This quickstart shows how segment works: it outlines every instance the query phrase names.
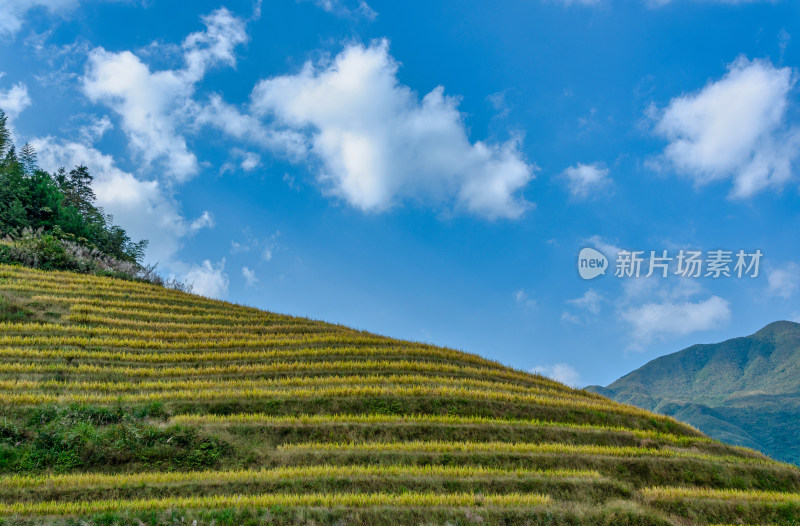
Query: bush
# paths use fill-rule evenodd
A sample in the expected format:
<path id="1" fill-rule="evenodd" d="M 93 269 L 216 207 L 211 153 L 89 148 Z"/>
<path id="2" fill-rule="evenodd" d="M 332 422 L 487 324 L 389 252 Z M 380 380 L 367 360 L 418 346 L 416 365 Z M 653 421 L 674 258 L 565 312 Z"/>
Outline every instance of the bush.
<path id="1" fill-rule="evenodd" d="M 43 234 L 41 230 L 36 232 L 27 229 L 18 239 L 14 240 L 8 238 L 4 241 L 2 253 L 0 259 L 7 263 L 15 263 L 44 270 L 65 270 L 78 271 L 83 270 L 81 262 L 72 255 L 68 253 L 66 248 L 58 238 L 48 234 Z"/>
<path id="2" fill-rule="evenodd" d="M 171 278 L 166 280 L 157 274 L 155 265 L 148 266 L 132 261 L 123 260 L 112 257 L 95 248 L 91 248 L 70 239 L 68 235 L 58 236 L 59 229 L 53 234 L 46 233 L 41 229 L 34 231 L 26 228 L 18 238 L 7 237 L 0 241 L 0 264 L 20 265 L 45 270 L 58 270 L 84 273 L 150 283 L 185 292 L 191 292 L 192 286 Z"/>

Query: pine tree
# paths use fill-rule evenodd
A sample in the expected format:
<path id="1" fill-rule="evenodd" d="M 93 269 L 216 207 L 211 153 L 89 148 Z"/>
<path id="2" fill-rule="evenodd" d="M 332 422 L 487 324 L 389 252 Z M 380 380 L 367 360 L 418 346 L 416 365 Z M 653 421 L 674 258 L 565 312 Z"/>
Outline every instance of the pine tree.
<path id="1" fill-rule="evenodd" d="M 68 175 L 69 180 L 67 197 L 70 204 L 86 215 L 96 213 L 96 209 L 94 206 L 96 196 L 91 187 L 93 177 L 86 166 L 80 165 L 71 170 Z"/>
<path id="2" fill-rule="evenodd" d="M 3 162 L 3 166 L 7 167 L 18 164 L 18 159 L 16 154 L 16 150 L 14 145 L 10 143 L 10 147 L 7 150 Z"/>
<path id="3" fill-rule="evenodd" d="M 37 155 L 33 146 L 26 142 L 20 151 L 20 161 L 26 176 L 32 176 L 38 168 L 37 163 Z"/>
<path id="4" fill-rule="evenodd" d="M 0 160 L 4 158 L 8 149 L 12 146 L 10 132 L 7 126 L 7 117 L 1 108 L 0 111 Z"/>

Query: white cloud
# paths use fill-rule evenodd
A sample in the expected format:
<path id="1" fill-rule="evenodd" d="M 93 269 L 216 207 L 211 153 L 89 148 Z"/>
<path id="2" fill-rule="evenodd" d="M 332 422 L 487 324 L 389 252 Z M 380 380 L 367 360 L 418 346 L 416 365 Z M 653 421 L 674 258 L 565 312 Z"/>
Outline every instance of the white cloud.
<path id="1" fill-rule="evenodd" d="M 578 387 L 580 383 L 580 375 L 573 367 L 566 363 L 563 362 L 550 365 L 539 365 L 530 370 L 530 373 L 539 374 L 573 387 Z"/>
<path id="2" fill-rule="evenodd" d="M 204 260 L 202 264 L 198 266 L 193 266 L 184 276 L 184 281 L 190 284 L 194 293 L 211 298 L 219 299 L 223 298 L 227 295 L 229 284 L 229 279 L 227 275 L 224 271 L 225 259 L 223 258 L 219 263 L 213 264 L 208 260 Z"/>
<path id="3" fill-rule="evenodd" d="M 251 269 L 246 266 L 242 266 L 242 274 L 248 287 L 251 287 L 258 283 L 259 280 L 255 274 L 255 271 Z"/>
<path id="4" fill-rule="evenodd" d="M 752 3 L 774 3 L 779 0 L 693 0 L 694 2 L 701 3 L 714 3 L 721 4 L 736 5 Z M 678 0 L 647 0 L 647 3 L 652 6 L 662 6 L 671 3 Z"/>
<path id="5" fill-rule="evenodd" d="M 530 206 L 518 193 L 533 177 L 535 167 L 524 160 L 518 138 L 502 144 L 469 141 L 457 98 L 445 96 L 442 87 L 438 87 L 420 99 L 409 87 L 399 84 L 397 77 L 398 64 L 389 54 L 387 41 L 383 40 L 368 46 L 350 45 L 330 63 L 314 65 L 309 61 L 298 74 L 275 77 L 259 82 L 252 92 L 252 109 L 263 117 L 274 119 L 274 125 L 307 135 L 315 159 L 320 162 L 320 181 L 332 192 L 363 211 L 382 211 L 405 199 L 442 203 L 451 203 L 470 212 L 492 218 L 517 218 Z"/>
<path id="6" fill-rule="evenodd" d="M 276 247 L 276 240 L 280 233 L 276 231 L 276 234 L 273 234 L 270 238 L 263 241 L 263 247 L 261 255 L 263 261 L 268 262 L 273 259 L 274 251 Z"/>
<path id="7" fill-rule="evenodd" d="M 208 69 L 217 65 L 235 65 L 234 48 L 247 40 L 244 21 L 234 16 L 226 8 L 222 8 L 202 18 L 207 30 L 190 34 L 182 44 L 184 64 L 182 69 L 152 72 L 144 62 L 130 51 L 110 52 L 100 47 L 90 51 L 86 74 L 83 78 L 83 91 L 90 100 L 105 104 L 119 115 L 131 146 L 148 164 L 161 160 L 170 174 L 178 180 L 184 180 L 197 173 L 199 165 L 195 155 L 190 151 L 185 138 L 177 131 L 195 110 L 196 104 L 192 98 L 196 84 L 202 79 Z"/>
<path id="8" fill-rule="evenodd" d="M 343 17 L 354 18 L 364 18 L 373 22 L 377 17 L 378 13 L 371 8 L 364 0 L 349 1 L 343 0 L 313 0 L 315 5 L 330 13 Z"/>
<path id="9" fill-rule="evenodd" d="M 76 10 L 81 3 L 81 0 L 0 0 L 0 36 L 13 36 L 21 30 L 26 16 L 31 11 L 42 9 L 46 11 L 52 16 L 63 17 L 72 11 Z M 110 2 L 122 0 L 104 0 Z"/>
<path id="10" fill-rule="evenodd" d="M 97 204 L 113 215 L 115 223 L 123 227 L 134 240 L 148 239 L 147 260 L 169 266 L 181 245 L 181 240 L 199 227 L 207 222 L 206 213 L 190 224 L 181 214 L 179 204 L 166 194 L 161 184 L 156 180 L 144 181 L 118 168 L 113 158 L 88 145 L 74 142 L 64 142 L 51 137 L 33 139 L 31 143 L 37 151 L 39 165 L 45 170 L 54 171 L 63 166 L 68 170 L 79 163 L 88 166 L 94 178 L 93 187 L 97 196 Z"/>
<path id="11" fill-rule="evenodd" d="M 25 84 L 20 82 L 16 84 L 7 90 L 0 90 L 0 107 L 6 114 L 10 120 L 16 118 L 23 110 L 29 106 L 32 102 Z"/>
<path id="12" fill-rule="evenodd" d="M 217 94 L 212 94 L 206 103 L 194 107 L 194 124 L 198 126 L 210 126 L 218 129 L 227 135 L 241 141 L 246 141 L 261 147 L 286 153 L 290 159 L 301 160 L 307 153 L 308 146 L 304 137 L 301 133 L 290 130 L 281 130 L 267 127 L 256 117 L 242 112 L 234 106 L 227 103 Z"/>
<path id="13" fill-rule="evenodd" d="M 561 321 L 565 322 L 578 325 L 582 323 L 582 319 L 575 314 L 566 311 L 562 312 Z"/>
<path id="14" fill-rule="evenodd" d="M 246 152 L 240 164 L 241 168 L 245 171 L 251 171 L 255 169 L 260 166 L 261 162 L 261 158 L 258 154 L 251 152 Z"/>
<path id="15" fill-rule="evenodd" d="M 782 267 L 769 270 L 767 277 L 768 279 L 768 288 L 770 293 L 785 298 L 791 298 L 800 287 L 800 265 L 790 262 Z"/>
<path id="16" fill-rule="evenodd" d="M 94 119 L 90 124 L 83 126 L 78 130 L 85 144 L 91 144 L 99 140 L 104 136 L 106 132 L 113 128 L 113 124 L 108 116 L 104 115 L 100 118 Z"/>
<path id="17" fill-rule="evenodd" d="M 567 303 L 581 309 L 584 309 L 593 314 L 598 314 L 601 308 L 601 304 L 604 300 L 603 296 L 593 289 L 589 289 L 580 297 L 575 299 L 567 300 Z"/>
<path id="18" fill-rule="evenodd" d="M 622 249 L 598 235 L 594 235 L 589 238 L 582 240 L 582 242 L 601 251 L 609 260 L 610 265 L 614 265 L 617 258 L 617 254 Z"/>
<path id="19" fill-rule="evenodd" d="M 603 0 L 555 0 L 558 2 L 567 6 L 574 5 L 597 6 L 602 4 Z"/>
<path id="20" fill-rule="evenodd" d="M 79 0 L 2 0 L 0 3 L 0 36 L 11 36 L 17 33 L 21 29 L 25 15 L 30 11 L 39 8 L 45 9 L 52 14 L 62 14 L 75 8 L 79 5 Z"/>
<path id="21" fill-rule="evenodd" d="M 609 169 L 600 163 L 594 163 L 589 165 L 578 163 L 577 165 L 566 169 L 563 173 L 563 177 L 566 178 L 569 191 L 572 197 L 579 200 L 585 200 L 607 191 L 613 181 L 608 177 Z"/>
<path id="22" fill-rule="evenodd" d="M 281 231 L 276 231 L 268 237 L 260 239 L 252 235 L 249 228 L 246 228 L 244 232 L 246 239 L 244 242 L 231 241 L 231 247 L 230 252 L 233 254 L 259 250 L 261 254 L 261 260 L 265 262 L 271 261 L 275 251 L 278 247 L 277 241 L 281 234 Z"/>
<path id="23" fill-rule="evenodd" d="M 195 232 L 200 230 L 204 228 L 213 228 L 215 225 L 215 221 L 213 215 L 208 211 L 204 211 L 201 216 L 192 221 L 189 227 L 189 231 Z"/>
<path id="24" fill-rule="evenodd" d="M 792 166 L 800 155 L 800 127 L 786 125 L 786 116 L 790 91 L 795 83 L 795 77 L 790 67 L 777 68 L 766 60 L 751 60 L 741 57 L 729 65 L 729 70 L 722 79 L 709 83 L 698 92 L 677 97 L 662 111 L 652 110 L 651 115 L 655 120 L 655 133 L 669 141 L 662 155 L 653 165 L 658 168 L 669 166 L 679 173 L 690 176 L 700 185 L 713 181 L 729 178 L 733 180 L 732 198 L 747 198 L 768 187 L 780 188 L 792 178 Z"/>
<path id="25" fill-rule="evenodd" d="M 731 314 L 729 303 L 718 296 L 714 295 L 704 300 L 694 301 L 688 298 L 681 300 L 669 300 L 662 303 L 650 302 L 640 305 L 628 307 L 620 312 L 621 318 L 631 325 L 633 341 L 631 347 L 635 349 L 654 340 L 664 339 L 673 336 L 683 336 L 691 333 L 720 327 L 729 321 Z"/>
<path id="26" fill-rule="evenodd" d="M 519 289 L 512 294 L 517 304 L 523 306 L 526 310 L 532 308 L 536 306 L 536 300 L 531 298 L 525 290 Z"/>

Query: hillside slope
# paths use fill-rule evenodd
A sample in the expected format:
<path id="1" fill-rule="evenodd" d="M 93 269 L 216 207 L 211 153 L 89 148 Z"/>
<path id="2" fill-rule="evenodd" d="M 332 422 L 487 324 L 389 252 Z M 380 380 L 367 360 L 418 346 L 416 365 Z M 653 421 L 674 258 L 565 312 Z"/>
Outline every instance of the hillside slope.
<path id="1" fill-rule="evenodd" d="M 589 389 L 617 400 L 670 416 L 691 424 L 712 437 L 732 443 L 757 449 L 775 458 L 800 464 L 800 441 L 797 436 L 800 419 L 800 324 L 786 321 L 771 323 L 752 335 L 709 345 L 695 345 L 679 352 L 658 358 L 604 388 L 594 387 Z"/>
<path id="2" fill-rule="evenodd" d="M 665 525 L 722 523 L 795 524 L 800 517 L 800 471 L 750 450 L 723 445 L 676 421 L 462 352 L 377 336 L 326 323 L 274 314 L 147 285 L 111 279 L 0 266 L 0 402 L 0 514 L 4 524 L 467 524 Z"/>

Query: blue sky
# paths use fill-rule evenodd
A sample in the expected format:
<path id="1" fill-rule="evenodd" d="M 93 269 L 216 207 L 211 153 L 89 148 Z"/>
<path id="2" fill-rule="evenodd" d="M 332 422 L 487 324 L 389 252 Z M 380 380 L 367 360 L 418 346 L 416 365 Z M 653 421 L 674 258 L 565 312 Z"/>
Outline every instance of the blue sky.
<path id="1" fill-rule="evenodd" d="M 17 143 L 33 143 L 45 170 L 84 162 L 93 171 L 99 202 L 133 237 L 150 239 L 149 260 L 209 296 L 475 352 L 524 370 L 537 370 L 576 385 L 606 384 L 653 358 L 693 344 L 749 334 L 775 319 L 800 320 L 800 195 L 799 3 L 788 0 L 570 0 L 395 2 L 337 0 L 210 2 L 51 0 L 5 0 L 0 13 L 0 105 L 10 117 Z M 682 250 L 763 252 L 758 278 L 686 278 L 675 274 L 675 259 L 666 278 L 620 278 L 613 275 L 618 249 L 677 254 Z M 610 272 L 591 280 L 580 279 L 577 252 L 589 245 L 607 254 Z"/>

